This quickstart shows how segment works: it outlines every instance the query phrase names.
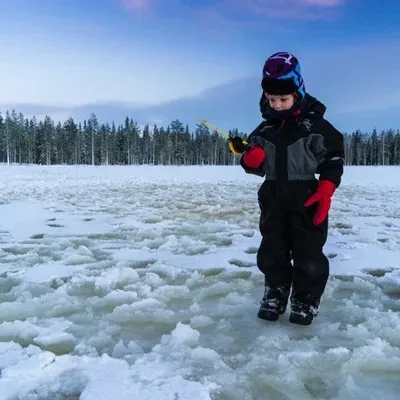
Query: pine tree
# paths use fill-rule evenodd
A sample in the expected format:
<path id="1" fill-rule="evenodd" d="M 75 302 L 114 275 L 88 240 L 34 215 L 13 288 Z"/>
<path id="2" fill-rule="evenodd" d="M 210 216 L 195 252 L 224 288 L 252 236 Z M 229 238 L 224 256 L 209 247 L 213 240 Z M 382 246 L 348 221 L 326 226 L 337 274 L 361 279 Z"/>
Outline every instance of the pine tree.
<path id="1" fill-rule="evenodd" d="M 28 143 L 27 142 L 28 149 L 28 159 L 25 161 L 31 164 L 36 162 L 36 137 L 38 133 L 38 124 L 39 124 L 35 116 L 34 117 L 29 120 L 27 118 L 25 124 L 26 133 L 27 131 Z"/>
<path id="2" fill-rule="evenodd" d="M 92 166 L 96 165 L 96 160 L 100 159 L 99 158 L 98 154 L 96 154 L 97 147 L 98 143 L 98 136 L 99 126 L 98 121 L 96 115 L 92 112 L 88 121 L 88 138 L 90 135 L 91 162 Z"/>
<path id="3" fill-rule="evenodd" d="M 150 164 L 151 162 L 151 138 L 150 134 L 149 125 L 145 125 L 143 129 L 141 144 L 141 148 L 140 152 L 142 155 L 141 164 Z"/>
<path id="4" fill-rule="evenodd" d="M 63 152 L 62 150 L 63 158 L 63 162 L 69 164 L 78 164 L 80 159 L 79 154 L 79 143 L 80 141 L 78 127 L 71 116 L 63 125 L 62 135 L 63 137 L 61 141 L 63 144 Z"/>
<path id="5" fill-rule="evenodd" d="M 4 163 L 5 161 L 6 163 L 6 151 L 7 145 L 6 128 L 4 119 L 1 113 L 0 114 L 0 162 Z"/>
<path id="6" fill-rule="evenodd" d="M 174 164 L 180 165 L 184 163 L 185 151 L 187 151 L 187 145 L 185 141 L 185 130 L 184 126 L 180 120 L 173 120 L 170 125 L 171 142 L 173 151 L 172 162 Z"/>

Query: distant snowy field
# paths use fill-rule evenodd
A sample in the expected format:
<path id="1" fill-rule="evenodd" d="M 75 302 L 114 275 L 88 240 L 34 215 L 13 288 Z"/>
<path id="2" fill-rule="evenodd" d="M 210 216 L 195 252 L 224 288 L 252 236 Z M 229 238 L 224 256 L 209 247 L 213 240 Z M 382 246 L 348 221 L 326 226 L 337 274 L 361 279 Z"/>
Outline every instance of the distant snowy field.
<path id="1" fill-rule="evenodd" d="M 400 386 L 400 167 L 346 167 L 342 183 L 333 200 L 327 254 L 331 261 L 331 276 L 317 318 L 311 326 L 303 327 L 288 323 L 288 314 L 271 323 L 257 319 L 256 315 L 263 288 L 263 279 L 255 265 L 255 254 L 259 244 L 257 190 L 262 179 L 245 174 L 240 167 L 124 167 L 12 166 L 0 165 L 0 400 L 285 400 L 322 399 L 399 400 Z"/>

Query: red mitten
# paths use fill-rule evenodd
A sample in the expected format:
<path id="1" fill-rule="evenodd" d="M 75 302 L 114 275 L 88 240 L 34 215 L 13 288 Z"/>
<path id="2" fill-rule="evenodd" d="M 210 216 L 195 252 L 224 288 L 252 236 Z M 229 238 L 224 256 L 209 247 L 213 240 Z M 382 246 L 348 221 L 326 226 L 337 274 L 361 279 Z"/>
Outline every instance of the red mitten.
<path id="1" fill-rule="evenodd" d="M 263 148 L 256 146 L 251 148 L 249 149 L 251 150 L 246 151 L 243 156 L 243 161 L 246 166 L 250 168 L 259 168 L 264 161 L 265 157 L 265 152 Z"/>
<path id="2" fill-rule="evenodd" d="M 316 192 L 305 202 L 304 206 L 308 207 L 315 203 L 318 203 L 316 212 L 313 219 L 314 224 L 317 225 L 321 224 L 327 217 L 330 209 L 331 203 L 331 198 L 335 192 L 336 188 L 335 184 L 328 180 L 324 180 L 319 182 L 318 188 Z"/>

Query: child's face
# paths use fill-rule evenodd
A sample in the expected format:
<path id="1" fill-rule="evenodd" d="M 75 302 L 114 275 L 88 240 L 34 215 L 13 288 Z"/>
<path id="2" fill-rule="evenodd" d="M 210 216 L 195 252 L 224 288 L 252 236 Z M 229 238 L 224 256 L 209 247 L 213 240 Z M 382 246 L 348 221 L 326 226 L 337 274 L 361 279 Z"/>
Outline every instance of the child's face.
<path id="1" fill-rule="evenodd" d="M 268 99 L 270 107 L 277 111 L 283 111 L 288 110 L 293 106 L 295 102 L 295 98 L 294 95 L 290 94 L 288 95 L 268 95 Z"/>

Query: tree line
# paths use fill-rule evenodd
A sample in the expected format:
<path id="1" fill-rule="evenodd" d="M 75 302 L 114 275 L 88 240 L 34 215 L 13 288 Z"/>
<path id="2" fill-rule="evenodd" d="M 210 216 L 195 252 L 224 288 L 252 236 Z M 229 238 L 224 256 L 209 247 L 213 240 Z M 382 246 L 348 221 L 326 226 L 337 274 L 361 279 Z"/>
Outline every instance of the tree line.
<path id="1" fill-rule="evenodd" d="M 118 164 L 129 165 L 149 164 L 154 165 L 230 165 L 238 163 L 238 158 L 230 152 L 225 138 L 199 123 L 192 131 L 178 119 L 171 121 L 168 126 L 146 125 L 141 127 L 132 119 L 127 117 L 122 124 L 99 123 L 95 114 L 91 114 L 87 121 L 77 122 L 70 118 L 63 122 L 54 122 L 48 115 L 41 121 L 35 117 L 27 118 L 14 110 L 0 115 L 0 163 L 37 164 L 44 165 L 61 164 L 114 165 Z M 400 131 L 388 130 L 379 132 L 375 129 L 371 132 L 362 132 L 344 133 L 346 165 L 400 165 Z M 245 139 L 249 134 L 232 129 L 228 131 L 232 136 L 239 135 Z"/>

